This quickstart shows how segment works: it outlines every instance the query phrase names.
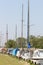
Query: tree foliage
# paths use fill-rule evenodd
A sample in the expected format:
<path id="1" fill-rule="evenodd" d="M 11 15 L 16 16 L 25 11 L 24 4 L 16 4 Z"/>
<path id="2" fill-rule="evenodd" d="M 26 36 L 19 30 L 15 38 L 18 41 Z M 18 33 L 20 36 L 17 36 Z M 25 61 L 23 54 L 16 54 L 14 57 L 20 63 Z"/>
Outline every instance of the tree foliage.
<path id="1" fill-rule="evenodd" d="M 22 48 L 20 47 L 24 48 L 28 46 L 26 46 L 27 43 L 27 39 L 19 37 L 19 38 L 16 39 L 16 41 L 12 40 L 8 40 L 6 43 L 6 47 L 11 48 L 17 48 L 15 47 Z M 43 36 L 36 36 L 38 37 L 31 35 L 30 38 L 30 42 L 32 47 L 39 48 L 43 48 Z"/>
<path id="2" fill-rule="evenodd" d="M 12 40 L 8 40 L 6 43 L 6 47 L 9 48 L 15 48 L 16 46 L 16 41 Z"/>
<path id="3" fill-rule="evenodd" d="M 38 48 L 43 48 L 43 36 L 37 37 L 39 36 L 35 37 L 36 36 L 30 36 L 30 42 L 33 47 Z"/>
<path id="4" fill-rule="evenodd" d="M 26 41 L 28 41 L 24 38 L 19 37 L 18 39 L 17 37 L 17 41 L 18 45 L 16 46 L 21 47 L 26 47 Z"/>

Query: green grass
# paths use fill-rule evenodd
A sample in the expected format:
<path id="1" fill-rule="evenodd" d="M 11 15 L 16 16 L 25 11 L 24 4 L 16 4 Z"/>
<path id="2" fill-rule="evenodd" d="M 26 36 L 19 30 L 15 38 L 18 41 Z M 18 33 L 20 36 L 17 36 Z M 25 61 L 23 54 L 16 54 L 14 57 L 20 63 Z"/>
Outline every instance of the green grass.
<path id="1" fill-rule="evenodd" d="M 0 54 L 0 65 L 30 65 L 30 64 L 24 61 L 11 56 L 3 54 Z"/>

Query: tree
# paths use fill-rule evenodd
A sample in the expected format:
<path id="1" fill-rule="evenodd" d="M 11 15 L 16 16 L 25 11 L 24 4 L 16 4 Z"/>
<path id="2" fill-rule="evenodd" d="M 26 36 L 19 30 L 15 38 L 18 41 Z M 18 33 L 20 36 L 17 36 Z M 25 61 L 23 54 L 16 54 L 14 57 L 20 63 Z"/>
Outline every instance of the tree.
<path id="1" fill-rule="evenodd" d="M 40 36 L 38 36 L 36 37 L 32 35 L 30 37 L 30 42 L 33 47 L 38 48 L 43 48 L 43 36 L 38 37 Z"/>
<path id="2" fill-rule="evenodd" d="M 16 46 L 16 41 L 12 40 L 8 40 L 6 43 L 6 47 L 9 48 L 15 48 Z"/>
<path id="3" fill-rule="evenodd" d="M 6 43 L 6 47 L 9 48 L 17 48 L 15 47 L 22 48 L 20 47 L 24 48 L 28 46 L 26 46 L 27 40 L 27 39 L 19 37 L 19 38 L 16 39 L 16 41 L 12 40 L 8 40 Z M 41 37 L 37 36 L 37 37 L 32 35 L 30 37 L 30 42 L 32 47 L 37 48 L 42 48 L 43 50 L 43 36 L 39 36 Z"/>
<path id="4" fill-rule="evenodd" d="M 20 38 L 17 38 L 16 42 L 17 40 L 17 45 L 18 47 L 22 47 L 22 48 L 26 47 L 26 42 L 28 41 L 24 38 L 18 37 Z"/>

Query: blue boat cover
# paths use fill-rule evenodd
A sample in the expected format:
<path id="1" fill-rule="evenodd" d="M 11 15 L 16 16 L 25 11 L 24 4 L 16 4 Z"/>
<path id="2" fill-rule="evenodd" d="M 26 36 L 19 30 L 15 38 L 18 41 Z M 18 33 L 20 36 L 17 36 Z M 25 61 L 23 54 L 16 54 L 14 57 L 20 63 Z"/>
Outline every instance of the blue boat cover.
<path id="1" fill-rule="evenodd" d="M 17 52 L 19 49 L 17 48 L 15 49 L 13 49 L 12 54 L 14 56 L 16 56 Z"/>

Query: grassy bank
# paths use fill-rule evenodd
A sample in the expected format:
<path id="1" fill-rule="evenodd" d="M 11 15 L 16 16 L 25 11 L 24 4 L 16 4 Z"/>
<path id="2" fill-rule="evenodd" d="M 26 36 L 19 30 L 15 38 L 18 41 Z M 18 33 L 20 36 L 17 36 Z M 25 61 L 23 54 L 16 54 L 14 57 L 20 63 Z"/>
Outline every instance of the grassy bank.
<path id="1" fill-rule="evenodd" d="M 4 54 L 0 54 L 0 65 L 30 65 L 30 64 L 22 60 L 20 60 L 14 57 L 9 56 Z"/>

